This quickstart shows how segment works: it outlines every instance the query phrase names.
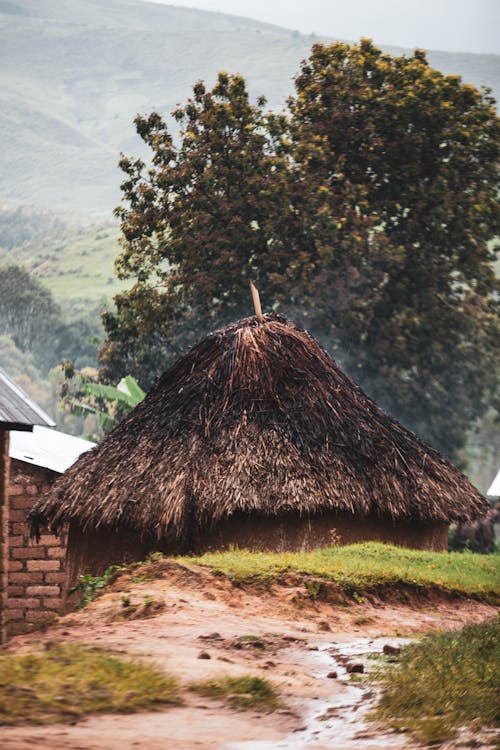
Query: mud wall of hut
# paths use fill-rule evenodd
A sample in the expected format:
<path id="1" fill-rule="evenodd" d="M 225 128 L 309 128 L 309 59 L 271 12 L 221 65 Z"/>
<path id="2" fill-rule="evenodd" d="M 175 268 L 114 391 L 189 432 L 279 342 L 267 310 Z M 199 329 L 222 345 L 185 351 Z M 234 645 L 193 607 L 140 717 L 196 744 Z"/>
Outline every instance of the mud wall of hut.
<path id="1" fill-rule="evenodd" d="M 10 497 L 8 552 L 8 585 L 6 601 L 7 613 L 7 633 L 11 635 L 27 631 L 51 621 L 63 608 L 66 574 L 65 567 L 66 545 L 66 533 L 61 534 L 58 538 L 50 534 L 43 534 L 39 544 L 30 539 L 29 528 L 25 517 L 38 498 L 50 485 L 58 475 L 52 471 L 16 460 L 11 460 L 9 496 Z"/>

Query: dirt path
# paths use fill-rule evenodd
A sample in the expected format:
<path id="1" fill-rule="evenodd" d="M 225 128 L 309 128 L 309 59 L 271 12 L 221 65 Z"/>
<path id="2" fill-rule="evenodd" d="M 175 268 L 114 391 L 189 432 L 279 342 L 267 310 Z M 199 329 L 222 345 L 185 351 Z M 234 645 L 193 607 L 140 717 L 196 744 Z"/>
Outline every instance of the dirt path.
<path id="1" fill-rule="evenodd" d="M 390 733 L 362 720 L 377 696 L 365 682 L 353 683 L 345 668 L 356 661 L 369 668 L 368 653 L 382 650 L 384 644 L 398 645 L 401 640 L 432 629 L 452 628 L 491 617 L 496 610 L 486 605 L 465 601 L 433 601 L 420 606 L 369 603 L 345 605 L 311 601 L 300 585 L 277 586 L 267 593 L 238 589 L 225 579 L 202 571 L 173 568 L 163 571 L 162 578 L 135 584 L 125 575 L 111 590 L 83 611 L 68 615 L 44 633 L 14 638 L 7 647 L 10 652 L 28 651 L 54 640 L 85 642 L 142 658 L 176 675 L 183 684 L 223 675 L 238 676 L 244 673 L 265 676 L 280 688 L 284 707 L 271 714 L 235 711 L 220 702 L 200 698 L 186 691 L 184 705 L 151 712 L 123 715 L 97 715 L 72 725 L 2 727 L 0 745 L 3 750 L 173 750 L 371 750 L 383 748 L 415 748 L 408 738 Z M 149 619 L 133 619 L 133 605 L 143 608 L 159 612 Z M 198 658 L 203 650 L 211 658 Z M 335 670 L 337 678 L 326 676 Z"/>

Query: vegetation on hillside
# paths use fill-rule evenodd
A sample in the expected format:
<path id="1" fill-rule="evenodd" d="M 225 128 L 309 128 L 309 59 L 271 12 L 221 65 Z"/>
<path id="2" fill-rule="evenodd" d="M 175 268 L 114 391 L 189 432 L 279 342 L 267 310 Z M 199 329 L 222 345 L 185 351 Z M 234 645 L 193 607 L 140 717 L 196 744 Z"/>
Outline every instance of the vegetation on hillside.
<path id="1" fill-rule="evenodd" d="M 15 223 L 16 217 L 25 215 L 0 208 L 0 231 L 6 230 L 6 237 L 0 235 L 0 264 L 10 265 L 12 259 L 50 292 L 59 306 L 66 321 L 85 318 L 98 326 L 101 308 L 110 302 L 114 294 L 123 290 L 128 284 L 117 279 L 114 270 L 114 262 L 119 250 L 117 227 L 112 223 L 83 226 L 58 225 L 53 222 L 46 228 L 37 222 L 38 213 L 33 208 L 33 235 L 29 221 L 25 240 L 20 241 L 26 234 L 18 231 L 20 243 L 10 247 L 8 238 L 15 233 L 16 227 Z M 32 216 L 32 212 L 26 209 L 25 214 Z"/>
<path id="2" fill-rule="evenodd" d="M 419 741 L 431 744 L 443 742 L 455 736 L 460 728 L 465 726 L 473 729 L 498 726 L 500 719 L 498 708 L 498 695 L 500 652 L 500 624 L 498 620 L 486 624 L 467 627 L 457 632 L 430 634 L 418 642 L 405 647 L 399 656 L 397 665 L 380 671 L 377 676 L 384 689 L 375 716 L 399 731 L 410 731 Z"/>
<path id="3" fill-rule="evenodd" d="M 71 361 L 81 366 L 95 365 L 100 330 L 98 316 L 87 315 L 68 319 L 48 289 L 20 266 L 0 266 L 0 366 L 57 421 L 60 428 L 72 434 L 81 434 L 87 432 L 84 421 L 63 411 L 60 402 L 60 388 L 64 380 L 61 366 L 64 361 Z"/>
<path id="4" fill-rule="evenodd" d="M 40 242 L 42 238 L 53 235 L 58 232 L 66 231 L 67 225 L 58 213 L 45 210 L 29 205 L 0 205 L 0 257 L 6 257 L 9 252 L 15 250 L 17 254 L 21 249 L 32 241 Z"/>
<path id="5" fill-rule="evenodd" d="M 26 271 L 16 265 L 0 266 L 0 328 L 4 334 L 11 337 L 15 345 L 21 352 L 31 354 L 35 365 L 45 376 L 54 365 L 68 359 L 91 364 L 95 359 L 98 327 L 85 318 L 67 322 L 63 322 L 61 308 L 54 300 L 50 292 Z"/>

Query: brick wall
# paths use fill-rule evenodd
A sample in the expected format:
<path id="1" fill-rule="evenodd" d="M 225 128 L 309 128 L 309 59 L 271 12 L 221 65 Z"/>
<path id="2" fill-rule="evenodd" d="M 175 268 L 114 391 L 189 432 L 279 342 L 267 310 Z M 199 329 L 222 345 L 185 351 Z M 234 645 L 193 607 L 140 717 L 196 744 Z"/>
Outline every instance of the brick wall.
<path id="1" fill-rule="evenodd" d="M 65 594 L 65 579 L 66 532 L 58 537 L 50 534 L 42 534 L 39 544 L 29 538 L 29 527 L 25 520 L 27 514 L 43 491 L 47 489 L 58 474 L 49 470 L 12 459 L 10 477 L 9 551 L 8 570 L 9 574 L 7 602 L 7 629 L 9 634 L 25 632 L 44 623 L 53 620 L 55 615 L 62 610 Z"/>

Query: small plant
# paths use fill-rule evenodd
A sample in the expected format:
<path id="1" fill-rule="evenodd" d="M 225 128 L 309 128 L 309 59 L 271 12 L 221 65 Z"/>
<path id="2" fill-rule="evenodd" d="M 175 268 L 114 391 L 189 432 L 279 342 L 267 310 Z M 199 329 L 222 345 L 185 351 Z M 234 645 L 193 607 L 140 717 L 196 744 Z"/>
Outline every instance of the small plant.
<path id="1" fill-rule="evenodd" d="M 330 544 L 328 545 L 333 547 L 337 546 L 340 546 L 342 541 L 342 536 L 338 533 L 336 528 L 332 528 L 329 532 Z"/>
<path id="2" fill-rule="evenodd" d="M 248 675 L 236 678 L 226 677 L 218 679 L 212 679 L 205 682 L 192 684 L 189 689 L 205 697 L 226 698 L 233 707 L 245 709 L 255 709 L 269 711 L 274 711 L 279 705 L 279 694 L 268 680 Z"/>
<path id="3" fill-rule="evenodd" d="M 309 579 L 305 581 L 305 586 L 308 592 L 309 596 L 313 599 L 317 599 L 320 595 L 322 593 L 323 587 L 322 581 L 317 579 Z"/>
<path id="4" fill-rule="evenodd" d="M 366 598 L 358 593 L 357 591 L 353 591 L 352 593 L 352 597 L 354 601 L 358 604 L 363 604 L 366 602 Z"/>
<path id="5" fill-rule="evenodd" d="M 152 596 L 148 595 L 144 596 L 144 600 L 142 604 L 133 603 L 129 595 L 125 595 L 121 597 L 121 609 L 115 613 L 115 618 L 122 619 L 137 619 L 154 617 L 165 609 L 165 602 L 162 600 L 157 600 Z"/>
<path id="6" fill-rule="evenodd" d="M 83 591 L 83 597 L 79 604 L 79 608 L 83 608 L 97 597 L 103 588 L 109 583 L 116 572 L 122 569 L 121 566 L 114 565 L 107 568 L 103 575 L 99 576 L 94 576 L 90 574 L 83 574 L 79 576 L 79 583 L 68 590 L 68 596 L 79 591 Z"/>
<path id="7" fill-rule="evenodd" d="M 236 637 L 233 643 L 233 648 L 240 649 L 254 648 L 265 649 L 268 644 L 261 638 L 257 636 L 250 634 L 244 634 Z"/>
<path id="8" fill-rule="evenodd" d="M 238 640 L 242 642 L 253 642 L 261 640 L 259 637 L 252 634 L 246 634 L 238 636 Z"/>
<path id="9" fill-rule="evenodd" d="M 163 559 L 164 556 L 162 552 L 158 551 L 156 551 L 149 554 L 146 559 L 146 564 L 150 564 L 153 563 L 158 562 Z"/>

